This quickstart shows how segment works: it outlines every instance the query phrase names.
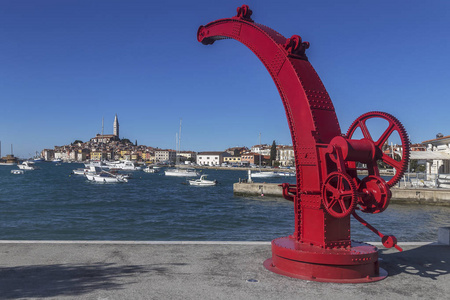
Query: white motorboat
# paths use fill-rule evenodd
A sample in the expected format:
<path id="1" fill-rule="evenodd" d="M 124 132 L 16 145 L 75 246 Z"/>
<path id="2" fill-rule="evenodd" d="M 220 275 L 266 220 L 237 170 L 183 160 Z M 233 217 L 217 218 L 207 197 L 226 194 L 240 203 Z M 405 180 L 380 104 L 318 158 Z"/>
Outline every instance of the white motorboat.
<path id="1" fill-rule="evenodd" d="M 142 170 L 147 173 L 156 173 L 160 171 L 158 170 L 160 169 L 156 168 L 150 166 L 148 166 Z"/>
<path id="2" fill-rule="evenodd" d="M 72 171 L 72 173 L 76 175 L 84 175 L 90 171 L 90 169 L 88 168 L 79 168 Z"/>
<path id="3" fill-rule="evenodd" d="M 199 176 L 199 173 L 194 169 L 174 168 L 176 169 L 169 169 L 165 170 L 165 175 L 168 176 L 187 177 L 194 177 Z"/>
<path id="4" fill-rule="evenodd" d="M 294 172 L 278 172 L 279 177 L 280 176 L 284 176 L 288 177 L 292 176 L 296 176 L 296 173 Z"/>
<path id="5" fill-rule="evenodd" d="M 52 160 L 52 162 L 57 163 L 61 163 L 62 161 L 62 159 L 56 158 Z"/>
<path id="6" fill-rule="evenodd" d="M 260 172 L 251 173 L 251 177 L 254 178 L 266 178 L 275 177 L 279 177 L 281 176 L 277 173 L 272 171 L 258 171 Z"/>
<path id="7" fill-rule="evenodd" d="M 18 165 L 19 169 L 24 170 L 36 170 L 37 168 L 34 163 L 35 162 L 28 161 L 24 161 L 23 163 Z"/>
<path id="8" fill-rule="evenodd" d="M 16 175 L 20 174 L 24 174 L 24 170 L 20 170 L 19 168 L 19 170 L 15 169 L 13 170 L 11 170 L 11 174 L 16 174 Z"/>
<path id="9" fill-rule="evenodd" d="M 189 184 L 195 186 L 213 186 L 217 184 L 217 181 L 215 180 L 207 180 L 207 175 L 205 174 L 203 175 L 201 175 L 200 179 L 188 180 Z"/>
<path id="10" fill-rule="evenodd" d="M 107 166 L 109 166 L 109 168 L 131 171 L 137 171 L 142 169 L 142 167 L 138 166 L 132 161 L 126 160 L 122 160 L 124 161 L 113 162 L 107 163 Z"/>
<path id="11" fill-rule="evenodd" d="M 91 181 L 103 183 L 117 183 L 128 182 L 128 179 L 124 176 L 119 174 L 115 175 L 109 172 L 103 170 L 97 173 L 87 173 L 85 174 L 87 179 Z"/>

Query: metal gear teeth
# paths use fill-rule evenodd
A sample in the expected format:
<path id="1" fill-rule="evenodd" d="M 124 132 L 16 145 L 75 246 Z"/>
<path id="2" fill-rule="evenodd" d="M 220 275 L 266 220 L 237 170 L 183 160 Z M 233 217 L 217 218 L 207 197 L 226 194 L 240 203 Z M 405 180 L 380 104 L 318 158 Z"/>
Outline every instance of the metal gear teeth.
<path id="1" fill-rule="evenodd" d="M 388 113 L 377 111 L 373 111 L 364 114 L 357 118 L 350 126 L 345 136 L 350 139 L 350 135 L 354 133 L 354 131 L 358 125 L 361 120 L 368 119 L 372 117 L 380 117 L 386 119 L 395 123 L 400 139 L 402 143 L 403 150 L 403 154 L 402 159 L 403 163 L 401 167 L 392 178 L 388 182 L 388 186 L 391 187 L 400 181 L 407 169 L 410 155 L 410 143 L 408 135 L 402 123 L 395 117 Z"/>

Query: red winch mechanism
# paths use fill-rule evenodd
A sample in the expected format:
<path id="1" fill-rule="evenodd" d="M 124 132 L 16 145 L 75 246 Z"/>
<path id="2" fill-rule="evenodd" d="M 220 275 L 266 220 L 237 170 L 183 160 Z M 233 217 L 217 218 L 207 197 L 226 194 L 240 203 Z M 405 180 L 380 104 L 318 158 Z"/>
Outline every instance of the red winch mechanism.
<path id="1" fill-rule="evenodd" d="M 356 119 L 346 134 L 342 135 L 333 104 L 319 77 L 309 62 L 305 52 L 311 44 L 303 42 L 300 36 L 295 35 L 287 39 L 269 27 L 255 23 L 251 18 L 252 12 L 247 5 L 237 8 L 237 16 L 230 18 L 217 20 L 199 28 L 197 34 L 198 41 L 206 45 L 212 44 L 217 40 L 232 38 L 242 43 L 254 52 L 268 70 L 280 94 L 286 113 L 294 149 L 297 176 L 296 185 L 282 184 L 284 198 L 294 201 L 295 217 L 295 231 L 291 236 L 278 238 L 272 241 L 272 258 L 265 261 L 264 265 L 267 269 L 279 274 L 301 279 L 330 282 L 355 283 L 381 280 L 387 276 L 387 272 L 380 268 L 378 262 L 378 248 L 368 244 L 352 241 L 350 237 L 350 219 L 351 215 L 382 238 L 383 246 L 394 247 L 401 251 L 394 236 L 385 236 L 357 215 L 355 209 L 367 213 L 379 213 L 385 210 L 389 204 L 391 196 L 390 188 L 398 182 L 406 170 L 409 158 L 409 140 L 405 130 L 400 122 L 390 114 L 381 112 L 369 112 Z M 393 133 L 399 135 L 403 149 L 401 160 L 395 160 L 382 151 L 384 144 Z M 366 122 L 373 118 L 385 120 L 387 127 L 377 140 L 373 139 Z M 380 176 L 378 166 L 380 161 L 394 168 L 396 174 L 387 182 Z M 357 175 L 357 170 L 365 169 L 369 175 L 361 180 Z M 351 139 L 357 131 L 362 134 L 363 139 Z"/>

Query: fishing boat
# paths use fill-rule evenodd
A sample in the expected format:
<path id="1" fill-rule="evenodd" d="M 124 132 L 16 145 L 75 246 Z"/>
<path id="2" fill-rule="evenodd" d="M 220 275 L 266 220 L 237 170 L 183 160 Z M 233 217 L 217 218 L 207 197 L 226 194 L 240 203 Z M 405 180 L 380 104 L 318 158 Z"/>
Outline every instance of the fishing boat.
<path id="1" fill-rule="evenodd" d="M 16 165 L 18 162 L 17 158 L 13 155 L 13 146 L 11 143 L 11 154 L 10 154 L 5 157 L 1 157 L 1 140 L 0 143 L 0 165 L 1 165 L 9 166 Z"/>
<path id="2" fill-rule="evenodd" d="M 24 170 L 35 170 L 39 168 L 35 166 L 34 162 L 30 161 L 25 161 L 23 162 L 21 163 L 23 164 L 18 164 L 19 169 Z"/>
<path id="3" fill-rule="evenodd" d="M 200 179 L 198 179 L 188 180 L 189 184 L 195 186 L 213 186 L 217 184 L 217 180 L 207 180 L 207 175 L 205 174 L 203 175 L 201 175 Z"/>

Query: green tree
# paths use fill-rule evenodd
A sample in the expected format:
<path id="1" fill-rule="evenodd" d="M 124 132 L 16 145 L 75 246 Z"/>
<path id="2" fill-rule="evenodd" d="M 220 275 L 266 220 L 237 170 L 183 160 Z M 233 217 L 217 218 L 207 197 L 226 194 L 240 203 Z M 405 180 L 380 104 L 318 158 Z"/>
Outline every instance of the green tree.
<path id="1" fill-rule="evenodd" d="M 83 143 L 81 140 L 76 140 L 71 144 L 74 144 Z"/>
<path id="2" fill-rule="evenodd" d="M 273 167 L 274 163 L 275 159 L 276 161 L 276 146 L 277 148 L 276 143 L 274 139 L 273 141 L 270 152 L 270 163 Z"/>

